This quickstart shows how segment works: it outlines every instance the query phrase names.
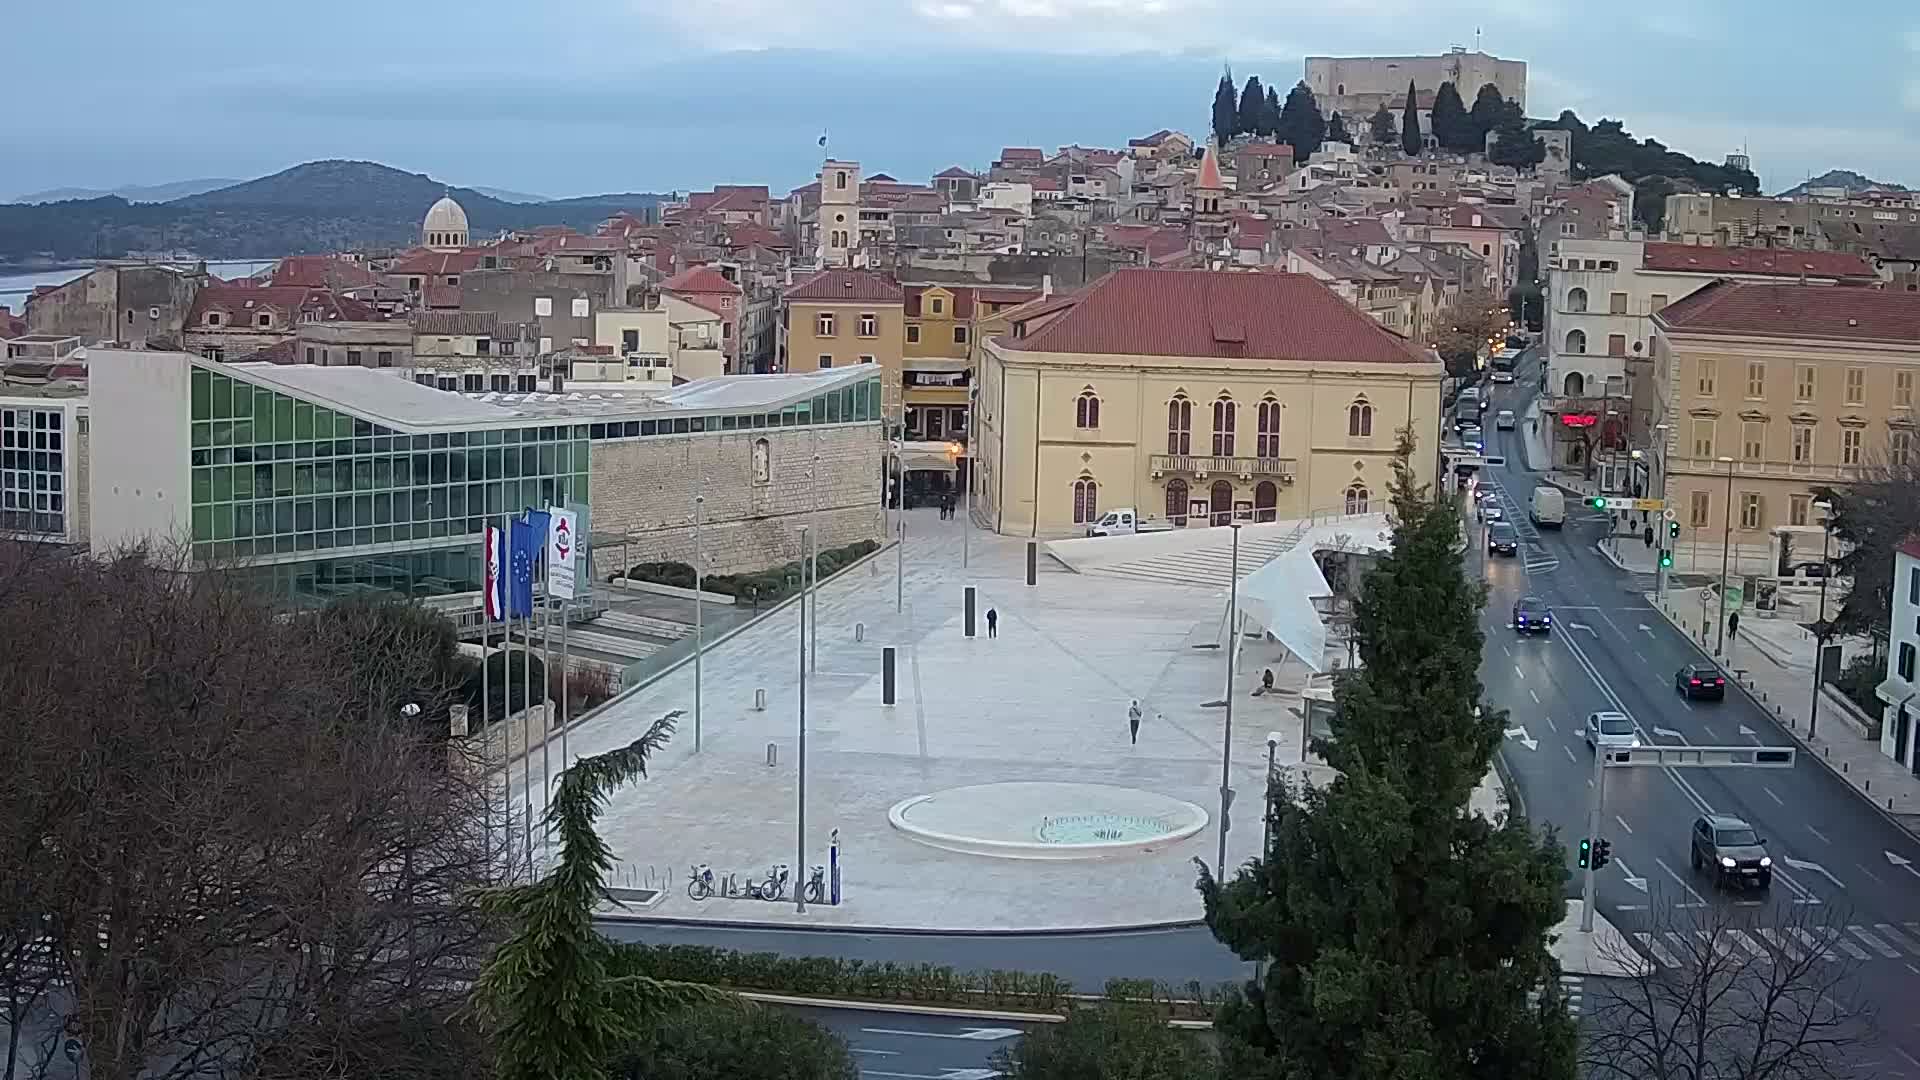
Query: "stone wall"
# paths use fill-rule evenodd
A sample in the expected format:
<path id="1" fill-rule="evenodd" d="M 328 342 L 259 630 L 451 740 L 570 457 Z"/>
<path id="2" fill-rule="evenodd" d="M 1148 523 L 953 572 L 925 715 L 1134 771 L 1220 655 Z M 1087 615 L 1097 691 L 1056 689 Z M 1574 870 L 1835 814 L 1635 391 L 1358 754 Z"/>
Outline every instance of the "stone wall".
<path id="1" fill-rule="evenodd" d="M 602 541 L 594 563 L 600 577 L 615 571 L 621 562 L 693 561 L 694 538 L 692 525 L 696 488 L 705 491 L 703 545 L 709 555 L 708 574 L 750 572 L 798 559 L 800 526 L 818 520 L 822 550 L 881 537 L 884 525 L 880 498 L 882 439 L 878 423 L 857 424 L 600 441 L 593 444 L 589 494 L 592 533 Z M 768 451 L 764 477 L 756 475 L 754 442 L 765 438 Z M 633 538 L 624 554 L 606 538 L 620 533 Z M 816 450 L 819 455 L 817 483 L 808 478 Z"/>

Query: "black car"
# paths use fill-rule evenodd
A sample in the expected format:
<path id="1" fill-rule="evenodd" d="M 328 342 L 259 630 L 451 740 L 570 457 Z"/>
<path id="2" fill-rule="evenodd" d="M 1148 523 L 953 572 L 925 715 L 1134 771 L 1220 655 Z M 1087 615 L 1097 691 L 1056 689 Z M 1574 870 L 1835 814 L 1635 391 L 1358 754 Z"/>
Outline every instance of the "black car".
<path id="1" fill-rule="evenodd" d="M 1550 634 L 1552 625 L 1550 612 L 1545 602 L 1536 596 L 1526 596 L 1514 604 L 1512 616 L 1514 630 L 1520 634 Z"/>
<path id="2" fill-rule="evenodd" d="M 1731 816 L 1710 814 L 1696 818 L 1691 829 L 1691 865 L 1695 871 L 1706 869 L 1713 873 L 1716 885 L 1762 888 L 1770 887 L 1772 877 L 1772 861 L 1765 848 L 1765 843 L 1745 821 Z"/>
<path id="3" fill-rule="evenodd" d="M 1711 663 L 1697 662 L 1682 666 L 1674 675 L 1675 690 L 1688 699 L 1724 700 L 1726 681 L 1722 672 Z"/>
<path id="4" fill-rule="evenodd" d="M 1517 555 L 1519 542 L 1517 530 L 1514 525 L 1503 520 L 1496 520 L 1487 527 L 1487 550 L 1489 554 Z"/>

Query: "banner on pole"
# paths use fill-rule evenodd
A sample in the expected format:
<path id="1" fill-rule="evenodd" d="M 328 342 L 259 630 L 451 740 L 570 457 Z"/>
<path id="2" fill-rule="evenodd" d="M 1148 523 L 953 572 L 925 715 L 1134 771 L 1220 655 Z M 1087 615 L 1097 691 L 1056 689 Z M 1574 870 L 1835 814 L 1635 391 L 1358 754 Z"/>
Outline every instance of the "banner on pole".
<path id="1" fill-rule="evenodd" d="M 550 595 L 568 599 L 575 598 L 575 566 L 578 538 L 578 521 L 575 511 L 558 508 L 549 508 L 550 522 L 547 552 L 547 588 Z"/>
<path id="2" fill-rule="evenodd" d="M 508 602 L 507 548 L 509 543 L 506 531 L 489 524 L 484 529 L 485 564 L 484 569 L 484 610 L 487 621 L 503 621 L 506 617 Z"/>

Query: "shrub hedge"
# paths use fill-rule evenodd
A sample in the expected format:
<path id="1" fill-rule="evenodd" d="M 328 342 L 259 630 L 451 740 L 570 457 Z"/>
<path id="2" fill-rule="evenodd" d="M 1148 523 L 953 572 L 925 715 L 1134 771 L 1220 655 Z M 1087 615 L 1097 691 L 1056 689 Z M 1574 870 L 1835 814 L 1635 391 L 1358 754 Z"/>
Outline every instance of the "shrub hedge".
<path id="1" fill-rule="evenodd" d="M 797 560 L 779 566 L 750 573 L 706 576 L 702 582 L 705 591 L 734 597 L 754 605 L 777 603 L 800 590 L 801 562 Z M 627 579 L 690 589 L 695 585 L 694 570 L 689 564 L 669 561 L 635 564 L 625 574 Z M 853 544 L 821 551 L 818 556 L 819 572 L 822 580 L 877 550 L 879 545 L 877 541 L 865 540 Z"/>

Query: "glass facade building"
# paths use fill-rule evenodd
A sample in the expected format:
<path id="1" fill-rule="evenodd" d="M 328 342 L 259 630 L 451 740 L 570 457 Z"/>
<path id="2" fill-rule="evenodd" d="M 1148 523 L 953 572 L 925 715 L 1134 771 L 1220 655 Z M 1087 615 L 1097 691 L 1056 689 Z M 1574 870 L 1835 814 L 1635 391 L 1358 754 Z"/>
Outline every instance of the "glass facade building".
<path id="1" fill-rule="evenodd" d="M 64 537 L 67 532 L 68 493 L 65 486 L 68 446 L 67 411 L 60 408 L 38 408 L 16 402 L 0 409 L 0 531 L 20 535 Z"/>

